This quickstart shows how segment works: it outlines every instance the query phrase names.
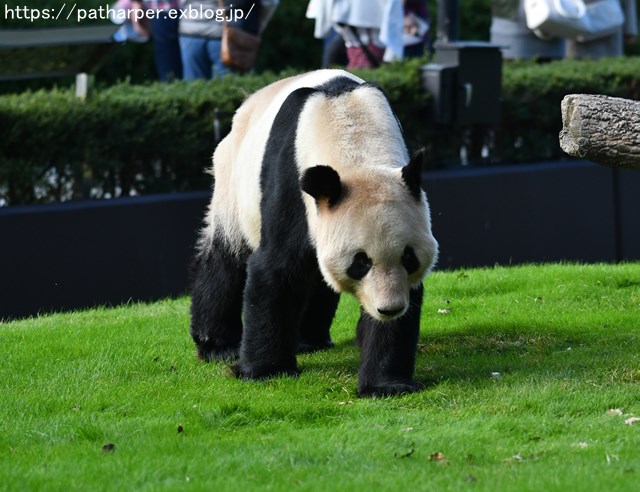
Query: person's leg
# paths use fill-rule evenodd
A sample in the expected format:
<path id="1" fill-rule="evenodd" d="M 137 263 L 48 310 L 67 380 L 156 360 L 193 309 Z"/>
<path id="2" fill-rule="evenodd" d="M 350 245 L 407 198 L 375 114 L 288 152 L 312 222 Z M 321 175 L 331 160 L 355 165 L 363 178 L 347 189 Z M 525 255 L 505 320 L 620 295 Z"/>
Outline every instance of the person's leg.
<path id="1" fill-rule="evenodd" d="M 209 39 L 207 42 L 207 51 L 210 62 L 213 66 L 213 77 L 224 77 L 227 73 L 231 73 L 231 69 L 225 65 L 222 61 L 221 54 L 221 39 Z"/>
<path id="2" fill-rule="evenodd" d="M 151 30 L 154 48 L 156 66 L 160 80 L 165 81 L 182 78 L 182 63 L 178 38 L 178 19 L 160 18 L 151 20 Z"/>
<path id="3" fill-rule="evenodd" d="M 193 80 L 201 78 L 208 79 L 212 77 L 212 64 L 208 54 L 207 45 L 208 39 L 190 36 L 180 36 L 180 47 L 182 55 L 183 69 L 184 73 L 183 78 L 186 80 Z"/>
<path id="4" fill-rule="evenodd" d="M 326 68 L 337 65 L 342 66 L 346 66 L 349 62 L 346 50 L 345 42 L 341 35 L 334 30 L 332 30 L 330 34 L 324 39 L 323 50 L 322 67 Z"/>

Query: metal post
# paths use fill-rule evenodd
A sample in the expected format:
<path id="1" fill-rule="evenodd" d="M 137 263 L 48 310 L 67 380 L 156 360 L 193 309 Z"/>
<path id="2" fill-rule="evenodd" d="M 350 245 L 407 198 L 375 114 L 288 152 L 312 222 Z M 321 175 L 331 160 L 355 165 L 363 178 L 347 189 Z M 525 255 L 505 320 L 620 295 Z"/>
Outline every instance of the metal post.
<path id="1" fill-rule="evenodd" d="M 87 98 L 89 90 L 90 81 L 89 77 L 87 73 L 76 73 L 75 96 L 83 100 Z"/>
<path id="2" fill-rule="evenodd" d="M 214 110 L 213 120 L 214 140 L 215 144 L 217 145 L 221 140 L 221 134 L 220 113 L 220 109 L 216 107 Z"/>
<path id="3" fill-rule="evenodd" d="M 437 23 L 437 43 L 448 43 L 458 41 L 459 37 L 459 0 L 438 0 L 437 4 L 438 8 Z"/>

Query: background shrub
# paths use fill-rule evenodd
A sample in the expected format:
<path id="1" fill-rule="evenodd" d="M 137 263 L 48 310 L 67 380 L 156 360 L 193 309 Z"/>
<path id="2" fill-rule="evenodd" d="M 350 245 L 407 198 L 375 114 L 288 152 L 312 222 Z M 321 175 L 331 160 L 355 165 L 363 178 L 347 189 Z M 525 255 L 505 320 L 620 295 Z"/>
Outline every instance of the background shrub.
<path id="1" fill-rule="evenodd" d="M 142 45 L 130 43 L 113 48 L 96 75 L 96 91 L 86 103 L 75 99 L 69 89 L 72 79 L 54 79 L 0 83 L 0 117 L 4 137 L 0 142 L 0 205 L 185 190 L 208 187 L 209 179 L 201 172 L 208 164 L 214 147 L 213 118 L 217 114 L 223 134 L 229 127 L 231 115 L 248 93 L 284 75 L 319 67 L 323 43 L 313 38 L 313 21 L 304 18 L 308 0 L 282 0 L 265 37 L 254 74 L 235 79 L 168 84 L 147 83 L 156 78 L 150 42 Z M 402 123 L 411 148 L 427 146 L 432 167 L 477 163 L 523 162 L 562 157 L 556 138 L 561 126 L 559 105 L 564 94 L 577 92 L 610 94 L 637 100 L 640 62 L 635 58 L 594 62 L 567 61 L 545 65 L 529 63 L 508 63 L 504 64 L 502 122 L 499 128 L 475 128 L 437 127 L 429 124 L 429 98 L 420 88 L 419 67 L 428 60 L 412 60 L 358 74 L 384 87 Z M 492 0 L 460 0 L 460 35 L 461 39 L 489 40 Z M 65 58 L 67 47 L 22 51 L 18 57 L 11 50 L 0 50 L 0 65 L 4 71 L 17 71 L 32 67 L 50 68 Z M 75 18 L 54 20 L 3 19 L 1 27 L 20 28 L 77 25 Z M 60 9 L 60 1 L 34 0 L 28 6 L 34 9 Z M 77 0 L 77 8 L 93 8 L 107 4 L 102 0 Z M 479 140 L 483 156 L 465 157 L 465 152 Z M 437 0 L 428 0 L 434 34 L 437 17 Z M 20 0 L 6 0 L 7 9 L 24 5 Z"/>
<path id="2" fill-rule="evenodd" d="M 141 85 L 122 83 L 95 92 L 88 101 L 77 100 L 68 89 L 41 90 L 0 96 L 0 126 L 4 134 L 0 142 L 0 200 L 5 204 L 31 203 L 208 188 L 210 179 L 203 173 L 215 146 L 213 117 L 217 112 L 222 134 L 229 130 L 232 113 L 248 94 L 278 78 L 295 73 L 290 71 L 278 74 L 264 73 L 220 80 Z M 563 157 L 557 141 L 561 126 L 560 101 L 568 93 L 598 93 L 640 100 L 640 57 L 595 62 L 566 61 L 540 65 L 532 63 L 505 64 L 503 75 L 502 125 L 488 130 L 489 140 L 485 147 L 484 164 L 526 162 Z M 411 149 L 427 146 L 432 167 L 464 164 L 459 157 L 469 128 L 437 127 L 430 122 L 428 96 L 420 86 L 419 68 L 426 60 L 411 60 L 374 70 L 358 71 L 358 75 L 382 86 L 402 124 Z"/>

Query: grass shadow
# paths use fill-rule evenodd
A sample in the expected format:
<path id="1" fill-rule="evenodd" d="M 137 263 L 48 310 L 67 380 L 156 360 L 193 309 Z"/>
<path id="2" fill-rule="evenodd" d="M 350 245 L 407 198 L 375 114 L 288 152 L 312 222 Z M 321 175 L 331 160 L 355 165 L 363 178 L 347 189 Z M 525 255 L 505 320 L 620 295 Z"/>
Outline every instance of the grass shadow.
<path id="1" fill-rule="evenodd" d="M 423 334 L 420 338 L 417 351 L 415 379 L 427 387 L 446 381 L 471 381 L 486 380 L 497 373 L 501 375 L 516 374 L 525 378 L 544 380 L 591 375 L 597 370 L 604 373 L 613 371 L 626 361 L 638 359 L 640 352 L 640 338 L 628 333 L 602 333 L 559 328 L 542 330 L 533 326 L 521 325 L 488 323 L 460 331 L 443 333 Z M 354 338 L 341 341 L 328 351 L 311 354 L 301 361 L 302 369 L 308 371 L 321 371 L 325 369 L 356 374 L 360 363 L 360 354 Z"/>

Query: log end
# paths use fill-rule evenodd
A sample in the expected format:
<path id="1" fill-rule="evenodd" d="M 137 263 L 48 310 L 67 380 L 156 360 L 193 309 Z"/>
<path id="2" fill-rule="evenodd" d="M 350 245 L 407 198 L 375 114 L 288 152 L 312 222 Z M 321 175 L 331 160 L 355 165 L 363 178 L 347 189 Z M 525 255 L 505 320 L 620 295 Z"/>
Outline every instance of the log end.
<path id="1" fill-rule="evenodd" d="M 561 107 L 563 127 L 559 135 L 560 148 L 566 153 L 574 157 L 586 159 L 610 167 L 640 169 L 640 102 L 600 95 L 572 94 L 564 97 L 561 103 Z"/>

